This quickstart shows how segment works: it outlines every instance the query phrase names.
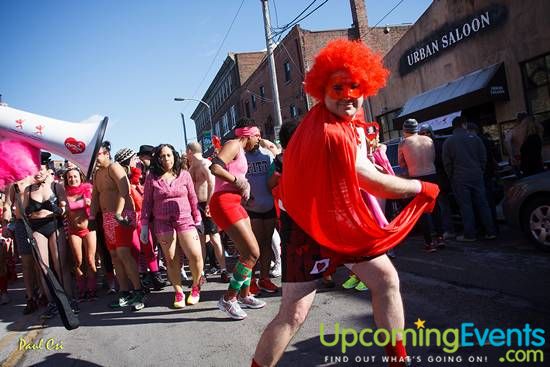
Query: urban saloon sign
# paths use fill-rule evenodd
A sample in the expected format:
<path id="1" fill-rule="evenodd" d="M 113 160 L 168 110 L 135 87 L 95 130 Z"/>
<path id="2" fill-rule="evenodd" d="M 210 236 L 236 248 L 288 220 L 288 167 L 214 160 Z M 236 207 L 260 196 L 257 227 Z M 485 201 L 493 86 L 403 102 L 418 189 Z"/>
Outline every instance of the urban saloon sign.
<path id="1" fill-rule="evenodd" d="M 507 15 L 507 9 L 499 5 L 494 5 L 486 9 L 457 23 L 450 25 L 445 25 L 407 51 L 400 59 L 399 71 L 402 76 L 412 71 L 424 63 L 433 59 L 443 52 L 454 47 L 458 43 L 472 38 L 478 34 L 486 32 L 495 28 L 505 22 Z"/>

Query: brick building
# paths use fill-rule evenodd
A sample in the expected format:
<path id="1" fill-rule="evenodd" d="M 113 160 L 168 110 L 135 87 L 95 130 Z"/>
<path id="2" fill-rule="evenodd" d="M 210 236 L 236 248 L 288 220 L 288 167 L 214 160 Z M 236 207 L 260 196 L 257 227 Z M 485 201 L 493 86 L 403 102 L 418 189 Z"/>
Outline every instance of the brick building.
<path id="1" fill-rule="evenodd" d="M 550 2 L 545 0 L 534 0 L 526 2 L 507 0 L 486 0 L 466 1 L 440 0 L 433 2 L 420 18 L 384 57 L 384 63 L 391 73 L 386 87 L 370 100 L 374 115 L 381 124 L 385 140 L 399 137 L 403 121 L 408 118 L 414 118 L 421 122 L 426 121 L 443 133 L 449 133 L 452 117 L 460 114 L 479 125 L 498 145 L 500 153 L 506 153 L 502 147 L 505 135 L 516 123 L 516 114 L 521 111 L 529 111 L 545 128 L 545 144 L 550 143 L 550 17 Z M 545 146 L 545 159 L 550 159 L 550 145 Z"/>
<path id="2" fill-rule="evenodd" d="M 299 121 L 314 103 L 303 91 L 304 74 L 309 70 L 318 51 L 329 41 L 336 38 L 361 39 L 374 50 L 385 55 L 411 26 L 407 25 L 376 27 L 368 27 L 367 13 L 364 0 L 349 0 L 353 23 L 350 28 L 316 31 L 305 30 L 298 25 L 294 26 L 284 38 L 279 42 L 274 50 L 274 54 L 282 118 L 282 122 Z M 226 124 L 223 116 L 231 116 L 230 122 L 244 116 L 253 118 L 260 126 L 263 137 L 274 140 L 274 129 L 273 106 L 268 62 L 264 52 L 255 69 L 245 78 L 241 79 L 240 87 L 236 86 L 220 105 L 213 118 L 214 134 L 226 138 L 230 136 L 232 124 Z M 209 146 L 204 121 L 206 110 L 204 106 L 199 105 L 191 117 L 195 120 L 198 137 L 204 137 L 201 141 L 204 147 Z M 218 93 L 222 85 L 221 81 L 229 70 L 226 61 L 203 97 L 203 101 Z"/>

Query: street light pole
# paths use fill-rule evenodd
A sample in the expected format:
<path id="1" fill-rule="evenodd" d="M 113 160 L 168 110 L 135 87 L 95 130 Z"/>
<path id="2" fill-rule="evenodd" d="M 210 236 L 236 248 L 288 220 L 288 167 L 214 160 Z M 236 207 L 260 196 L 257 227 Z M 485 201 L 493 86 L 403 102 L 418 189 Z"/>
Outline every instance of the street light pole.
<path id="1" fill-rule="evenodd" d="M 210 126 L 210 139 L 212 139 L 213 135 L 213 123 L 212 119 L 211 108 L 209 104 L 200 99 L 175 97 L 177 98 L 174 98 L 174 101 L 187 101 L 185 100 L 195 101 L 200 103 L 206 106 L 208 111 Z"/>
<path id="2" fill-rule="evenodd" d="M 185 148 L 187 149 L 188 141 L 187 137 L 185 121 L 184 114 L 182 113 L 180 113 L 182 119 L 184 135 Z"/>

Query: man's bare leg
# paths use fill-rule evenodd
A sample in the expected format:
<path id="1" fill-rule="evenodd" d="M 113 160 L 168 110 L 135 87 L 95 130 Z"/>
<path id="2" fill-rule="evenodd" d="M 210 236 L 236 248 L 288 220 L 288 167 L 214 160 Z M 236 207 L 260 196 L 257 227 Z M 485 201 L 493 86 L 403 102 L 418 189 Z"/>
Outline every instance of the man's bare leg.
<path id="1" fill-rule="evenodd" d="M 111 258 L 113 266 L 115 271 L 115 275 L 118 280 L 119 285 L 119 289 L 121 292 L 125 292 L 129 291 L 128 277 L 127 277 L 124 265 L 123 264 L 118 255 L 116 250 L 110 250 Z"/>
<path id="2" fill-rule="evenodd" d="M 135 290 L 141 289 L 141 283 L 139 278 L 139 274 L 137 264 L 131 252 L 131 247 L 118 247 L 116 250 L 119 260 L 123 266 L 127 277 L 131 282 Z"/>
<path id="3" fill-rule="evenodd" d="M 354 265 L 351 270 L 363 281 L 367 284 L 371 291 L 374 319 L 378 328 L 383 328 L 388 330 L 404 328 L 404 311 L 399 286 L 399 280 L 397 272 L 389 259 L 385 254 L 370 261 L 362 262 Z"/>
<path id="4" fill-rule="evenodd" d="M 210 243 L 212 244 L 214 251 L 215 256 L 217 260 L 221 270 L 227 269 L 226 268 L 226 262 L 222 244 L 221 239 L 219 233 L 215 233 L 210 235 L 209 234 L 210 239 Z"/>
<path id="5" fill-rule="evenodd" d="M 283 283 L 282 288 L 283 289 L 281 305 L 278 313 L 268 326 L 265 329 L 256 348 L 254 359 L 260 366 L 275 366 L 282 356 L 288 345 L 306 319 L 316 294 L 316 281 L 293 283 Z"/>

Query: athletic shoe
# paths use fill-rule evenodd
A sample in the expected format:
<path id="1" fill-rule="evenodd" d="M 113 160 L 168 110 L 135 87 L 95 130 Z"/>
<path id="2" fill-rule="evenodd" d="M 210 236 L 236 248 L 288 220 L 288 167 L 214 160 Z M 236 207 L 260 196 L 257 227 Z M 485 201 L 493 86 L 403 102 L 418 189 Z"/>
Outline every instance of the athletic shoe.
<path id="1" fill-rule="evenodd" d="M 198 303 L 200 299 L 200 290 L 199 286 L 195 286 L 193 287 L 192 287 L 191 291 L 187 299 L 187 304 L 192 305 L 194 305 Z"/>
<path id="2" fill-rule="evenodd" d="M 497 238 L 498 237 L 494 234 L 488 234 L 484 236 L 484 239 L 487 240 L 493 240 Z"/>
<path id="3" fill-rule="evenodd" d="M 28 298 L 27 303 L 23 311 L 24 316 L 25 315 L 30 314 L 37 310 L 38 307 L 36 301 L 33 299 L 29 299 Z"/>
<path id="4" fill-rule="evenodd" d="M 332 276 L 328 275 L 330 276 L 323 277 L 321 280 L 321 282 L 324 288 L 333 288 L 337 285 L 336 284 L 332 278 Z"/>
<path id="5" fill-rule="evenodd" d="M 79 303 L 76 299 L 72 299 L 71 303 L 70 301 L 70 306 L 74 314 L 79 314 L 80 312 Z"/>
<path id="6" fill-rule="evenodd" d="M 346 289 L 351 289 L 356 287 L 360 282 L 359 278 L 356 275 L 352 274 L 342 285 L 343 288 Z"/>
<path id="7" fill-rule="evenodd" d="M 202 274 L 199 280 L 199 287 L 200 287 L 208 282 L 207 281 L 207 280 L 205 276 L 203 275 Z"/>
<path id="8" fill-rule="evenodd" d="M 233 319 L 237 320 L 241 320 L 247 317 L 247 314 L 244 312 L 236 299 L 234 300 L 226 301 L 223 296 L 222 296 L 218 302 L 218 308 L 222 311 L 228 316 Z"/>
<path id="9" fill-rule="evenodd" d="M 97 296 L 96 290 L 89 290 L 87 293 L 87 300 L 93 302 L 91 301 L 96 301 L 98 297 Z"/>
<path id="10" fill-rule="evenodd" d="M 159 291 L 163 289 L 166 285 L 166 282 L 162 278 L 159 272 L 153 272 L 155 273 L 151 273 L 151 282 L 155 291 Z"/>
<path id="11" fill-rule="evenodd" d="M 455 239 L 456 237 L 456 233 L 452 232 L 444 232 L 443 235 L 443 239 L 447 240 L 448 239 Z"/>
<path id="12" fill-rule="evenodd" d="M 182 292 L 176 292 L 175 295 L 175 299 L 173 304 L 174 308 L 179 309 L 184 308 L 185 306 L 185 300 L 184 293 Z"/>
<path id="13" fill-rule="evenodd" d="M 268 278 L 262 278 L 264 279 L 260 279 L 258 283 L 260 289 L 269 293 L 275 293 L 280 289 Z"/>
<path id="14" fill-rule="evenodd" d="M 0 298 L 0 304 L 5 305 L 3 304 L 8 304 L 10 301 L 10 299 L 7 293 L 3 293 Z"/>
<path id="15" fill-rule="evenodd" d="M 142 309 L 146 306 L 144 304 L 145 296 L 145 292 L 142 290 L 137 290 L 133 292 L 128 300 L 129 305 L 131 306 L 133 311 L 137 311 Z"/>
<path id="16" fill-rule="evenodd" d="M 464 236 L 465 235 L 461 235 L 456 237 L 456 241 L 461 242 L 475 242 L 476 240 L 476 238 L 472 238 Z"/>
<path id="17" fill-rule="evenodd" d="M 250 295 L 256 296 L 260 294 L 261 293 L 261 289 L 258 286 L 257 279 L 252 277 L 250 285 L 249 290 Z"/>
<path id="18" fill-rule="evenodd" d="M 131 295 L 127 292 L 123 292 L 122 294 L 117 297 L 117 299 L 108 306 L 111 308 L 116 309 L 129 306 L 129 301 L 131 297 Z"/>
<path id="19" fill-rule="evenodd" d="M 357 287 L 354 287 L 355 290 L 360 291 L 364 291 L 368 290 L 368 288 L 366 284 L 364 282 L 360 281 L 356 286 Z"/>
<path id="20" fill-rule="evenodd" d="M 49 303 L 47 308 L 45 312 L 40 316 L 42 320 L 43 319 L 50 319 L 56 316 L 58 312 L 58 311 L 57 307 L 55 303 Z"/>
<path id="21" fill-rule="evenodd" d="M 442 249 L 446 247 L 446 244 L 444 239 L 443 236 L 440 236 L 435 239 L 435 247 L 438 249 Z"/>
<path id="22" fill-rule="evenodd" d="M 229 283 L 230 279 L 230 274 L 226 271 L 228 270 L 223 269 L 221 273 L 220 278 L 222 283 Z"/>
<path id="23" fill-rule="evenodd" d="M 249 296 L 245 297 L 238 296 L 238 303 L 241 307 L 242 308 L 259 309 L 265 307 L 266 303 L 266 302 L 263 301 L 258 299 L 253 296 Z"/>

